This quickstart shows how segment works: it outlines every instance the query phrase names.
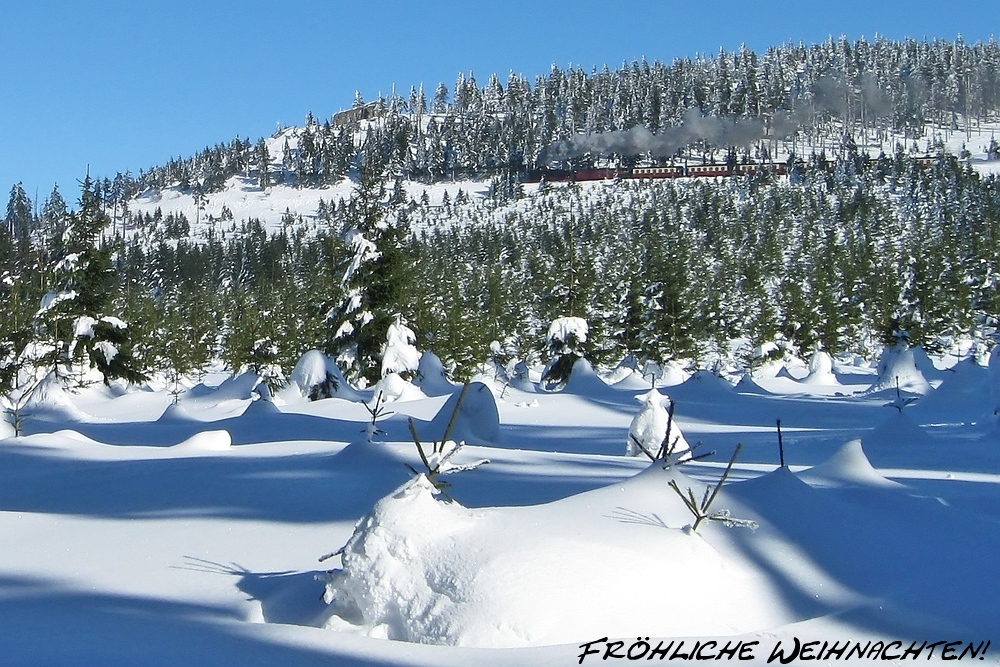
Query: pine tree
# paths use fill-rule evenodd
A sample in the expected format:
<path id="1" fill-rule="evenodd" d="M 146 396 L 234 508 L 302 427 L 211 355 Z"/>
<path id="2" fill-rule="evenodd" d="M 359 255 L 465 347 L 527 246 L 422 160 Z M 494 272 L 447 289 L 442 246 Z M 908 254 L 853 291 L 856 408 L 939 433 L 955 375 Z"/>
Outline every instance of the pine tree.
<path id="1" fill-rule="evenodd" d="M 23 188 L 22 184 L 19 182 L 12 187 L 4 218 L 4 222 L 10 236 L 22 244 L 26 244 L 29 236 L 34 227 L 34 218 L 30 199 Z"/>
<path id="2" fill-rule="evenodd" d="M 335 327 L 327 348 L 347 370 L 347 378 L 355 382 L 374 383 L 381 377 L 381 354 L 385 333 L 398 315 L 403 314 L 407 285 L 411 279 L 412 265 L 408 248 L 409 223 L 405 207 L 398 205 L 391 209 L 387 206 L 383 171 L 375 165 L 367 164 L 361 167 L 359 181 L 348 207 L 349 225 L 343 239 L 353 254 L 343 276 L 346 293 L 344 301 L 331 314 L 331 322 Z"/>
<path id="3" fill-rule="evenodd" d="M 61 257 L 55 269 L 55 288 L 46 295 L 36 316 L 39 327 L 46 332 L 52 347 L 44 361 L 65 378 L 75 368 L 81 383 L 86 384 L 86 372 L 92 368 L 100 372 L 106 384 L 115 378 L 137 383 L 145 378 L 131 354 L 131 342 L 126 322 L 110 314 L 112 299 L 117 283 L 112 266 L 110 248 L 101 244 L 101 233 L 110 220 L 103 212 L 89 175 L 83 183 L 79 211 L 70 215 L 66 239 L 66 254 Z"/>

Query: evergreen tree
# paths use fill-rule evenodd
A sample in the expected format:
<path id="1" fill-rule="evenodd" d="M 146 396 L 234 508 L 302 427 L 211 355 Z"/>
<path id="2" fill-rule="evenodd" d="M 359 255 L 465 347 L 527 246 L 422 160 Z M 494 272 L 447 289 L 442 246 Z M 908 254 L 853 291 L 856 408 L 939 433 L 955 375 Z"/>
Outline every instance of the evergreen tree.
<path id="1" fill-rule="evenodd" d="M 352 255 L 343 276 L 346 293 L 344 301 L 331 314 L 331 322 L 335 328 L 327 349 L 346 367 L 348 380 L 366 383 L 376 382 L 381 376 L 381 353 L 385 333 L 398 315 L 403 314 L 407 286 L 411 278 L 412 264 L 408 249 L 409 224 L 406 210 L 401 204 L 388 209 L 383 172 L 377 165 L 367 164 L 361 167 L 359 180 L 348 209 L 349 226 L 343 238 Z"/>
<path id="2" fill-rule="evenodd" d="M 4 223 L 11 238 L 18 240 L 21 244 L 27 244 L 28 238 L 34 227 L 34 219 L 31 202 L 20 181 L 11 188 L 11 190 L 4 219 Z"/>
<path id="3" fill-rule="evenodd" d="M 46 358 L 47 364 L 65 377 L 77 369 L 80 382 L 87 383 L 86 374 L 90 368 L 100 372 L 106 384 L 115 378 L 137 383 L 145 378 L 132 355 L 130 335 L 125 322 L 110 314 L 112 299 L 117 283 L 112 264 L 110 249 L 101 243 L 101 233 L 110 220 L 102 210 L 89 175 L 83 183 L 79 211 L 70 215 L 66 237 L 66 252 L 55 268 L 54 289 L 47 294 L 36 316 L 40 328 L 45 331 L 52 347 Z"/>

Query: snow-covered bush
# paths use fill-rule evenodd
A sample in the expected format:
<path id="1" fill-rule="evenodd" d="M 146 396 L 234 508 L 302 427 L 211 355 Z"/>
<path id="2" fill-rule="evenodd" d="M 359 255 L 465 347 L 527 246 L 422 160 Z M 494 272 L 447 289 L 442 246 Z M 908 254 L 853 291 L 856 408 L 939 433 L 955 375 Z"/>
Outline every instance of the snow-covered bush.
<path id="1" fill-rule="evenodd" d="M 572 371 L 573 366 L 577 360 L 585 356 L 583 346 L 587 342 L 589 331 L 588 323 L 584 319 L 577 317 L 561 317 L 556 319 L 551 323 L 545 338 L 546 346 L 550 359 L 542 375 L 542 383 L 545 388 L 551 390 L 564 386 Z"/>
<path id="2" fill-rule="evenodd" d="M 359 398 L 356 392 L 349 386 L 335 360 L 316 350 L 311 350 L 302 355 L 290 375 L 288 387 L 280 394 L 286 401 L 291 397 L 306 398 L 311 401 L 335 397 L 355 400 Z"/>
<path id="3" fill-rule="evenodd" d="M 397 314 L 393 323 L 389 326 L 386 336 L 386 343 L 382 350 L 381 373 L 383 377 L 394 372 L 402 377 L 407 377 L 418 369 L 421 359 L 421 354 L 414 345 L 416 341 L 416 335 L 407 325 L 405 320 Z"/>
<path id="4" fill-rule="evenodd" d="M 635 397 L 642 404 L 642 408 L 630 424 L 626 447 L 626 455 L 632 456 L 646 455 L 656 459 L 663 453 L 679 454 L 691 450 L 672 416 L 672 412 L 666 407 L 670 401 L 669 397 L 662 395 L 655 388 Z"/>
<path id="5" fill-rule="evenodd" d="M 909 347 L 904 341 L 893 347 L 888 347 L 884 349 L 877 365 L 878 379 L 868 391 L 875 392 L 892 389 L 896 389 L 922 395 L 930 391 L 931 387 L 924 375 L 917 367 L 913 348 Z"/>

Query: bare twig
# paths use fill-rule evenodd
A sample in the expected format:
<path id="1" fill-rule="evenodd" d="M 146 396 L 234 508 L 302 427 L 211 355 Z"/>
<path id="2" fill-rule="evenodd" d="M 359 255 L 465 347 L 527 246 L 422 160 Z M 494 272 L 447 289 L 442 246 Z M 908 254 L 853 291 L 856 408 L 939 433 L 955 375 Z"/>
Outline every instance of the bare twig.
<path id="1" fill-rule="evenodd" d="M 668 420 L 665 435 L 657 455 L 657 459 L 662 459 L 666 460 L 673 452 L 674 447 L 676 443 L 670 443 L 670 437 L 672 428 L 675 404 L 673 400 L 669 400 L 668 411 Z"/>
<path id="2" fill-rule="evenodd" d="M 461 406 L 469 386 L 468 380 L 463 386 L 448 424 L 442 438 L 440 445 L 443 452 L 444 443 L 447 442 L 456 421 Z"/>
<path id="3" fill-rule="evenodd" d="M 657 462 L 658 458 L 645 448 L 645 447 L 634 434 L 630 434 L 630 438 L 635 445 L 653 462 Z"/>
<path id="4" fill-rule="evenodd" d="M 756 522 L 733 518 L 728 510 L 721 510 L 717 512 L 710 512 L 711 507 L 723 485 L 727 480 L 736 459 L 743 445 L 738 444 L 722 476 L 715 486 L 707 486 L 700 502 L 696 498 L 692 489 L 688 486 L 686 495 L 681 489 L 676 480 L 671 479 L 668 483 L 671 489 L 675 492 L 696 519 L 690 530 L 695 531 L 704 520 L 717 521 L 730 526 L 756 527 Z"/>
<path id="5" fill-rule="evenodd" d="M 780 466 L 783 468 L 785 467 L 785 461 L 783 444 L 783 440 L 781 428 L 781 421 L 779 418 L 776 423 L 777 425 L 777 429 L 779 449 Z"/>
<path id="6" fill-rule="evenodd" d="M 341 548 L 333 552 L 331 552 L 322 556 L 318 559 L 319 562 L 323 562 L 339 555 L 343 555 L 345 547 L 341 547 Z"/>
<path id="7" fill-rule="evenodd" d="M 485 459 L 472 463 L 455 466 L 450 464 L 451 459 L 463 448 L 464 443 L 457 443 L 446 451 L 450 436 L 456 422 L 459 411 L 469 386 L 467 381 L 457 400 L 444 434 L 440 441 L 434 440 L 431 453 L 435 455 L 433 464 L 419 438 L 412 418 L 408 419 L 409 431 L 426 472 L 421 473 L 411 466 L 405 464 L 408 469 L 416 475 L 423 474 L 447 500 L 451 498 L 442 491 L 450 484 L 437 478 L 441 475 L 475 469 L 489 462 Z"/>

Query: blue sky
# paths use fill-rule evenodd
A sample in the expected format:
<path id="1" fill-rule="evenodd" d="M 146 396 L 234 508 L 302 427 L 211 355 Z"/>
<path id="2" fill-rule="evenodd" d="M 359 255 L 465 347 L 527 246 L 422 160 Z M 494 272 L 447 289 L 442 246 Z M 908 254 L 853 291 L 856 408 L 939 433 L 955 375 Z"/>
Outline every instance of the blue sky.
<path id="1" fill-rule="evenodd" d="M 991 1 L 956 0 L 946 3 L 911 0 L 775 2 L 682 2 L 647 0 L 642 3 L 503 0 L 498 2 L 242 0 L 238 2 L 175 0 L 164 2 L 48 0 L 0 0 L 0 177 L 1 197 L 20 180 L 30 195 L 43 200 L 56 182 L 68 201 L 74 202 L 88 165 L 93 176 L 112 176 L 118 171 L 137 171 L 239 136 L 254 139 L 272 134 L 278 124 L 298 125 L 309 111 L 322 120 L 352 103 L 355 89 L 367 99 L 422 83 L 430 96 L 439 80 L 451 88 L 459 72 L 473 72 L 481 85 L 491 73 L 545 74 L 551 66 L 613 67 L 644 56 L 651 61 L 736 49 L 742 44 L 759 51 L 788 41 L 814 43 L 830 36 L 953 39 L 960 33 L 967 42 L 986 41 L 1000 30 L 1000 5 Z"/>

